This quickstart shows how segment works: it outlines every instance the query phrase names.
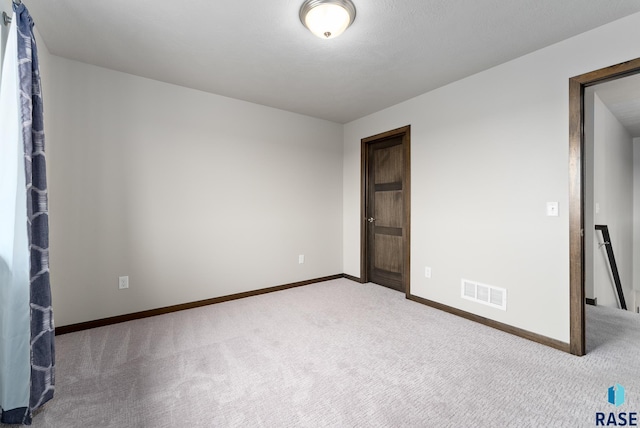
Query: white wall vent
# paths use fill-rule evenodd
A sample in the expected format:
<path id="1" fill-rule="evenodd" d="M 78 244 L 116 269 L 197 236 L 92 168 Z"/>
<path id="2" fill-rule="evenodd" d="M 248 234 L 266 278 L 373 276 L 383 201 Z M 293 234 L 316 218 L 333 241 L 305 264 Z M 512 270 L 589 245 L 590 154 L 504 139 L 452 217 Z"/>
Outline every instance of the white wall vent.
<path id="1" fill-rule="evenodd" d="M 506 306 L 507 290 L 503 288 L 483 284 L 473 281 L 462 279 L 461 284 L 461 292 L 462 298 L 480 303 L 506 311 Z"/>

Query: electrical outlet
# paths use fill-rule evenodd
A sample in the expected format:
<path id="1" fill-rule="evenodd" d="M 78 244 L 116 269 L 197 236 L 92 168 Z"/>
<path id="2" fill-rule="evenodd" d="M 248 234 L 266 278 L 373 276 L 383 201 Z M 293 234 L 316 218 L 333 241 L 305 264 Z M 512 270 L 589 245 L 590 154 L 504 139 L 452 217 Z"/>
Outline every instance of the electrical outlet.
<path id="1" fill-rule="evenodd" d="M 427 278 L 431 278 L 431 268 L 429 267 L 425 267 L 425 277 Z"/>
<path id="2" fill-rule="evenodd" d="M 299 255 L 298 258 L 298 263 L 300 264 L 304 264 L 305 258 L 305 256 L 303 255 Z"/>
<path id="3" fill-rule="evenodd" d="M 119 289 L 128 289 L 129 287 L 129 277 L 127 276 L 120 276 L 119 279 L 118 283 Z"/>

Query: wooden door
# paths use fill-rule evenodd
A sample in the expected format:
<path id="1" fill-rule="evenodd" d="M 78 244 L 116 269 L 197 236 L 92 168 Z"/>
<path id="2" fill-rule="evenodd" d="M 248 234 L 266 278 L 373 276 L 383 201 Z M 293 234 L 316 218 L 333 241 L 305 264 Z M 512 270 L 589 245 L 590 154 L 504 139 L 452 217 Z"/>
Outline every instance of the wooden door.
<path id="1" fill-rule="evenodd" d="M 363 140 L 365 162 L 365 215 L 363 220 L 366 237 L 365 250 L 365 280 L 408 293 L 409 240 L 408 167 L 409 163 L 408 136 L 408 129 L 402 129 Z"/>

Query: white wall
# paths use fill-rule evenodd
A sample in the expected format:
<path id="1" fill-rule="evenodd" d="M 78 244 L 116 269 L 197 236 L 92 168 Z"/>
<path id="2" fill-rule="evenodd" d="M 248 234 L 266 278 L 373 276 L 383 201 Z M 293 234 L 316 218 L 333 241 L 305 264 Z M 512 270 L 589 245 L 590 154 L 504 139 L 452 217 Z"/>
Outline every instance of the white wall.
<path id="1" fill-rule="evenodd" d="M 565 342 L 569 341 L 569 249 L 568 196 L 568 79 L 574 76 L 640 56 L 640 14 L 636 14 L 449 85 L 345 125 L 344 159 L 344 269 L 347 274 L 359 276 L 360 200 L 360 139 L 408 124 L 412 125 L 412 189 L 411 290 L 413 294 Z M 505 288 L 509 291 L 507 312 L 475 304 L 460 298 L 461 277 Z M 546 217 L 546 201 L 560 202 L 560 217 Z M 424 266 L 432 266 L 432 280 L 424 277 Z"/>
<path id="2" fill-rule="evenodd" d="M 626 301 L 630 310 L 633 310 L 634 297 L 632 291 L 633 251 L 633 148 L 631 136 L 597 96 L 597 85 L 593 97 L 594 103 L 594 202 L 600 209 L 592 208 L 595 213 L 595 224 L 608 225 L 612 246 Z M 595 296 L 598 300 L 598 305 L 613 307 L 619 307 L 615 285 L 611 272 L 605 246 L 598 245 L 604 242 L 602 234 L 591 229 L 589 233 L 594 234 L 593 257 Z"/>
<path id="3" fill-rule="evenodd" d="M 635 291 L 635 311 L 640 311 L 640 227 L 640 138 L 634 138 L 633 143 L 634 171 L 634 175 L 633 179 L 634 185 L 634 196 L 633 201 L 634 205 L 633 246 L 634 251 L 633 262 L 633 287 Z"/>
<path id="4" fill-rule="evenodd" d="M 51 277 L 56 325 L 60 326 L 342 273 L 342 125 L 158 82 L 51 56 L 47 65 L 49 77 L 46 111 L 50 200 Z M 130 276 L 130 290 L 118 290 L 119 275 Z M 305 264 L 298 265 L 298 254 L 306 255 Z"/>
<path id="5" fill-rule="evenodd" d="M 585 167 L 584 176 L 584 225 L 586 233 L 584 235 L 584 268 L 585 298 L 594 299 L 596 295 L 594 276 L 594 257 L 595 253 L 594 246 L 597 247 L 598 238 L 602 233 L 595 231 L 595 215 L 594 188 L 596 184 L 595 177 L 596 172 L 602 173 L 602 170 L 596 171 L 594 162 L 596 147 L 594 143 L 595 120 L 594 119 L 594 109 L 595 96 L 593 87 L 585 89 L 583 100 L 584 104 L 583 108 L 584 116 L 584 152 L 583 154 Z M 602 177 L 599 177 L 599 183 L 602 184 Z M 598 150 L 602 149 L 602 145 L 598 145 Z M 598 157 L 602 157 L 603 153 L 598 153 Z"/>
<path id="6" fill-rule="evenodd" d="M 6 42 L 8 34 L 9 27 L 4 25 L 2 21 L 0 21 L 0 75 L 1 77 L 2 69 L 1 64 L 2 64 L 4 56 Z M 13 16 L 12 5 L 12 0 L 0 0 L 0 20 L 3 11 L 8 14 L 6 15 Z"/>

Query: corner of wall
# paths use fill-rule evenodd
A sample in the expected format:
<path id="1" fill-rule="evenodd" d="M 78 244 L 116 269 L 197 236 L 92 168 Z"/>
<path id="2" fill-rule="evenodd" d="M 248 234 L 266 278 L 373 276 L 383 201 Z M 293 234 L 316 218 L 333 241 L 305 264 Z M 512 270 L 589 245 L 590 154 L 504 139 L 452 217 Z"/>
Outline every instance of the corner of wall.
<path id="1" fill-rule="evenodd" d="M 633 210 L 634 214 L 633 219 L 633 260 L 632 287 L 635 291 L 635 303 L 637 308 L 640 304 L 640 137 L 633 138 L 633 181 L 634 185 L 633 190 Z"/>

